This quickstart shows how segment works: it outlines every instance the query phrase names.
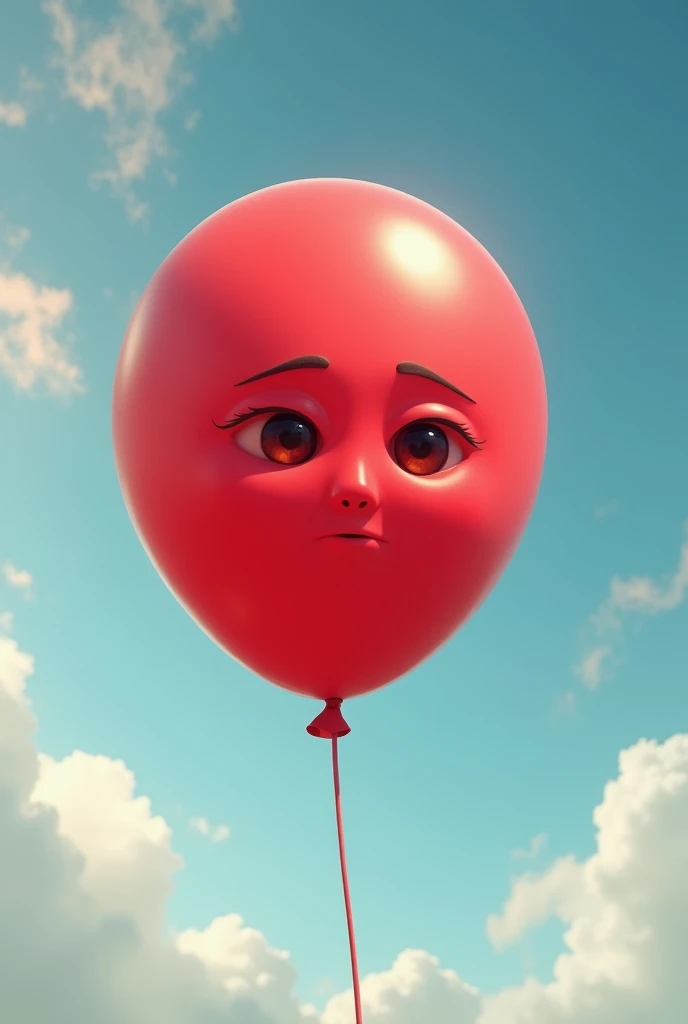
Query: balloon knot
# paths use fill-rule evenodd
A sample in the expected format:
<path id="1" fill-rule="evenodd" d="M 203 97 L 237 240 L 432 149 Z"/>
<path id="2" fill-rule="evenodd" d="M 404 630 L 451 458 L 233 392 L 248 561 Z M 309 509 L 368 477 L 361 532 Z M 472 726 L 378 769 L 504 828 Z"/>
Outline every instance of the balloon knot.
<path id="1" fill-rule="evenodd" d="M 310 735 L 320 738 L 329 739 L 345 736 L 351 731 L 341 712 L 342 698 L 328 698 L 324 709 L 307 727 L 307 731 Z"/>

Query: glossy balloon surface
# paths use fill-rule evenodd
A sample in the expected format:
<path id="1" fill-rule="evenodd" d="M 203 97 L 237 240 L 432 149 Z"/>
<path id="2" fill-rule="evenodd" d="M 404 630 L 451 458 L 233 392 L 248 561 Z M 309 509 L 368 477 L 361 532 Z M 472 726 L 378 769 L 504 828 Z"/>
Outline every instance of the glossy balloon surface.
<path id="1" fill-rule="evenodd" d="M 545 451 L 547 398 L 539 352 L 528 318 L 510 282 L 485 249 L 452 219 L 411 196 L 379 185 L 344 179 L 313 179 L 279 185 L 241 198 L 204 221 L 173 250 L 151 280 L 129 324 L 115 378 L 113 428 L 117 468 L 129 514 L 156 568 L 190 615 L 225 651 L 273 683 L 307 696 L 349 698 L 383 686 L 423 661 L 467 620 L 493 587 L 518 543 L 536 497 Z M 280 372 L 263 373 L 299 357 L 317 357 Z"/>

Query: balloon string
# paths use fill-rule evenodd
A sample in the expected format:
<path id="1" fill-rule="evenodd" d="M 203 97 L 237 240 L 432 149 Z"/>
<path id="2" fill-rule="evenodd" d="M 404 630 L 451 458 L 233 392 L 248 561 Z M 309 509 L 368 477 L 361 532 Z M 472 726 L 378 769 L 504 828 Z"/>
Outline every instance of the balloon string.
<path id="1" fill-rule="evenodd" d="M 332 736 L 332 756 L 336 815 L 342 879 L 348 931 L 352 973 L 355 1011 L 355 1024 L 363 1024 L 358 968 L 353 919 L 346 861 L 342 812 L 338 757 L 337 736 Z"/>

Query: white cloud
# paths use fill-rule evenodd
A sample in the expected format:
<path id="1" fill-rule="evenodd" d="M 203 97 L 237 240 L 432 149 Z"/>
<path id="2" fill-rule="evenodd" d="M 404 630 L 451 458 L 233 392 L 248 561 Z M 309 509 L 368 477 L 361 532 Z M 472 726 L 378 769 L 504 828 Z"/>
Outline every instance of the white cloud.
<path id="1" fill-rule="evenodd" d="M 34 660 L 32 656 L 20 650 L 16 641 L 6 637 L 0 637 L 0 694 L 4 694 L 19 709 L 23 711 L 28 705 L 25 697 L 26 681 L 34 672 Z M 17 734 L 6 731 L 0 731 L 0 744 L 6 743 L 10 740 L 22 742 L 23 738 L 21 733 L 25 731 L 30 734 L 31 729 L 23 729 Z M 16 719 L 15 708 L 5 706 L 8 721 Z"/>
<path id="2" fill-rule="evenodd" d="M 14 614 L 10 611 L 0 612 L 0 632 L 7 634 L 12 632 L 14 621 Z"/>
<path id="3" fill-rule="evenodd" d="M 25 106 L 18 101 L 4 101 L 0 100 L 0 122 L 10 127 L 22 127 L 26 124 L 28 112 Z"/>
<path id="4" fill-rule="evenodd" d="M 688 592 L 688 521 L 684 526 L 684 540 L 680 549 L 678 564 L 673 574 L 669 574 L 661 583 L 648 577 L 634 576 L 624 580 L 615 576 L 611 581 L 608 597 L 591 617 L 591 626 L 595 640 L 576 667 L 576 673 L 585 686 L 591 689 L 597 688 L 614 665 L 618 665 L 619 661 L 616 651 L 622 641 L 624 616 L 633 613 L 647 616 L 675 610 L 683 603 Z"/>
<path id="5" fill-rule="evenodd" d="M 19 95 L 22 99 L 6 100 L 0 99 L 0 122 L 8 127 L 25 127 L 32 107 L 32 100 L 36 93 L 41 91 L 43 85 L 25 68 L 20 68 Z"/>
<path id="6" fill-rule="evenodd" d="M 71 361 L 65 346 L 58 338 L 58 334 L 73 303 L 73 294 L 67 289 L 58 289 L 41 284 L 19 272 L 0 273 L 0 372 L 12 382 L 17 389 L 29 392 L 39 383 L 44 384 L 50 393 L 57 395 L 69 395 L 83 390 L 82 376 L 79 367 Z"/>
<path id="7" fill-rule="evenodd" d="M 678 735 L 663 743 L 643 740 L 620 754 L 618 778 L 606 785 L 603 803 L 593 812 L 597 830 L 597 851 L 580 865 L 568 858 L 557 862 L 538 878 L 517 881 L 502 916 L 491 919 L 491 934 L 500 944 L 517 939 L 525 929 L 543 920 L 547 908 L 570 925 L 564 937 L 568 951 L 557 959 L 549 985 L 530 979 L 522 986 L 486 999 L 481 1024 L 646 1024 L 650 1021 L 674 1022 L 688 1016 L 688 992 L 685 981 L 684 951 L 688 937 L 688 799 L 688 735 Z"/>
<path id="8" fill-rule="evenodd" d="M 4 251 L 9 250 L 10 252 L 19 250 L 27 243 L 30 238 L 30 233 L 28 229 L 22 226 L 16 225 L 6 221 L 2 213 L 0 211 L 0 257 Z"/>
<path id="9" fill-rule="evenodd" d="M 58 338 L 73 304 L 73 294 L 67 289 L 58 289 L 39 283 L 27 275 L 13 270 L 12 263 L 18 251 L 27 243 L 31 236 L 28 228 L 8 222 L 0 212 L 0 373 L 10 380 L 18 390 L 30 392 L 41 382 L 50 393 L 63 396 L 84 391 L 81 371 L 70 357 L 66 344 Z"/>
<path id="10" fill-rule="evenodd" d="M 127 0 L 120 0 L 120 12 L 105 26 L 97 27 L 73 14 L 66 0 L 47 0 L 42 8 L 51 20 L 56 51 L 55 63 L 63 75 L 65 94 L 86 111 L 99 111 L 105 116 L 107 125 L 105 140 L 111 159 L 108 166 L 94 173 L 91 181 L 108 183 L 115 195 L 124 201 L 129 218 L 136 223 L 146 216 L 148 206 L 141 200 L 136 187 L 146 176 L 153 162 L 171 155 L 169 144 L 160 122 L 161 116 L 192 78 L 185 66 L 186 38 L 174 15 L 189 9 L 202 17 L 192 23 L 191 40 L 209 42 L 225 28 L 235 26 L 235 4 L 229 0 Z"/>
<path id="11" fill-rule="evenodd" d="M 594 514 L 596 518 L 603 519 L 611 517 L 618 513 L 619 509 L 619 503 L 616 501 L 612 501 L 604 505 L 599 506 L 595 509 Z"/>
<path id="12" fill-rule="evenodd" d="M 318 1021 L 318 1015 L 312 1006 L 300 1006 L 291 991 L 297 976 L 286 952 L 270 948 L 261 932 L 247 927 L 239 915 L 231 914 L 216 918 L 203 932 L 191 928 L 177 936 L 176 945 L 181 952 L 199 959 L 205 966 L 211 979 L 221 991 L 254 1004 L 265 1016 L 266 1024 L 299 1024 L 305 1020 Z M 255 1019 L 247 1016 L 246 1021 Z M 244 1017 L 238 1017 L 242 1024 Z"/>
<path id="13" fill-rule="evenodd" d="M 612 653 L 612 648 L 607 644 L 603 644 L 595 647 L 586 654 L 577 667 L 577 672 L 581 680 L 588 689 L 595 689 L 601 684 L 603 677 L 603 670 L 605 662 L 609 659 Z"/>
<path id="14" fill-rule="evenodd" d="M 527 849 L 518 849 L 514 850 L 512 856 L 516 859 L 534 859 L 541 853 L 547 844 L 548 838 L 546 833 L 541 833 L 534 836 L 531 840 Z"/>
<path id="15" fill-rule="evenodd" d="M 674 573 L 662 583 L 657 583 L 650 578 L 637 576 L 624 580 L 615 577 L 611 583 L 610 599 L 617 610 L 632 611 L 653 614 L 676 609 L 685 599 L 688 588 L 688 523 L 684 530 L 685 538 L 680 550 L 679 563 Z"/>
<path id="16" fill-rule="evenodd" d="M 182 0 L 182 4 L 188 8 L 198 10 L 202 15 L 202 19 L 192 28 L 192 38 L 197 41 L 209 42 L 215 39 L 224 27 L 234 28 L 238 27 L 238 14 L 236 0 Z"/>
<path id="17" fill-rule="evenodd" d="M 33 717 L 24 689 L 35 664 L 13 639 L 0 636 L 0 986 L 6 1018 L 30 1024 L 106 1021 L 113 1024 L 306 1024 L 352 1024 L 351 992 L 334 995 L 321 1013 L 299 1004 L 293 993 L 295 973 L 287 953 L 270 947 L 264 936 L 233 913 L 218 917 L 204 930 L 190 929 L 174 937 L 165 933 L 163 908 L 181 862 L 172 849 L 169 827 L 136 792 L 134 777 L 122 762 L 78 751 L 60 761 L 36 754 Z M 598 837 L 594 855 L 581 862 L 565 856 L 541 873 L 518 877 L 500 914 L 490 916 L 487 932 L 498 949 L 516 941 L 553 915 L 566 922 L 565 953 L 556 960 L 549 983 L 528 978 L 519 986 L 484 996 L 424 950 L 405 950 L 388 970 L 366 976 L 361 982 L 365 1024 L 644 1024 L 653 1021 L 669 1024 L 686 1018 L 688 1007 L 684 965 L 688 924 L 688 736 L 678 735 L 663 743 L 643 740 L 620 755 L 618 777 L 606 786 L 602 802 L 593 814 Z"/>
<path id="18" fill-rule="evenodd" d="M 121 762 L 77 752 L 62 761 L 37 756 L 33 741 L 35 725 L 24 689 L 34 663 L 11 639 L 0 637 L 0 950 L 0 987 L 4 1017 L 25 1024 L 107 1020 L 109 1024 L 148 1024 L 163 1020 L 168 1024 L 277 1024 L 268 1007 L 278 1007 L 279 1024 L 299 1024 L 314 1014 L 301 1009 L 291 991 L 295 974 L 285 953 L 271 948 L 260 933 L 246 927 L 236 915 L 217 918 L 205 932 L 186 932 L 174 942 L 163 931 L 164 904 L 181 861 L 171 850 L 169 829 L 161 818 L 153 816 L 147 799 L 135 796 L 133 777 Z"/>
<path id="19" fill-rule="evenodd" d="M 580 880 L 581 868 L 572 856 L 557 861 L 541 876 L 525 874 L 514 882 L 511 894 L 500 915 L 489 915 L 487 922 L 487 933 L 495 948 L 502 950 L 515 941 L 530 928 L 556 916 L 563 920 L 570 920 L 572 916 L 571 908 L 575 907 L 580 898 L 581 886 Z"/>
<path id="20" fill-rule="evenodd" d="M 195 130 L 201 117 L 201 113 L 199 110 L 195 110 L 188 114 L 184 121 L 184 127 L 187 131 L 192 132 Z"/>
<path id="21" fill-rule="evenodd" d="M 10 562 L 5 562 L 2 567 L 3 576 L 8 584 L 13 587 L 23 590 L 27 596 L 30 594 L 31 587 L 33 583 L 33 576 L 26 570 L 19 570 Z"/>
<path id="22" fill-rule="evenodd" d="M 165 901 L 171 892 L 173 876 L 183 865 L 182 859 L 171 851 L 171 832 L 164 820 L 151 814 L 150 800 L 135 794 L 135 778 L 122 761 L 77 751 L 60 761 L 39 755 L 40 774 L 32 795 L 32 801 L 49 805 L 58 811 L 57 832 L 76 846 L 86 858 L 81 880 L 83 887 L 94 899 L 103 913 L 128 916 L 147 934 L 155 934 L 162 929 Z"/>
<path id="23" fill-rule="evenodd" d="M 190 819 L 189 826 L 192 830 L 209 839 L 214 843 L 219 843 L 227 840 L 231 834 L 228 826 L 223 824 L 214 826 L 204 817 L 194 817 Z"/>
<path id="24" fill-rule="evenodd" d="M 560 694 L 557 699 L 554 711 L 554 718 L 569 717 L 573 715 L 577 708 L 577 695 L 572 689 Z"/>
<path id="25" fill-rule="evenodd" d="M 482 1002 L 478 991 L 464 982 L 455 971 L 440 968 L 437 958 L 422 950 L 406 950 L 398 956 L 391 970 L 366 976 L 360 985 L 364 1024 L 418 1024 L 428 1022 L 435 1024 L 476 1024 Z M 350 1024 L 353 1019 L 353 997 L 351 993 L 344 993 L 331 998 L 322 1014 L 322 1024 Z"/>

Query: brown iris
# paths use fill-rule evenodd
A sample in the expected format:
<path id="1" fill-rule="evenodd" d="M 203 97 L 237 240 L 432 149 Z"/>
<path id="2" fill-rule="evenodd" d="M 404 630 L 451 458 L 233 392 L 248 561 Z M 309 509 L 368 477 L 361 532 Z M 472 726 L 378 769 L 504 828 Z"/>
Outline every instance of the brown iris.
<path id="1" fill-rule="evenodd" d="M 414 422 L 403 428 L 396 436 L 394 443 L 394 452 L 396 460 L 402 469 L 413 475 L 429 475 L 440 471 L 448 459 L 449 444 L 446 434 L 434 423 Z"/>
<path id="2" fill-rule="evenodd" d="M 305 462 L 314 454 L 317 446 L 317 430 L 309 420 L 294 413 L 285 412 L 272 416 L 264 425 L 261 432 L 261 448 L 266 457 L 274 462 L 286 465 L 293 465 Z"/>

